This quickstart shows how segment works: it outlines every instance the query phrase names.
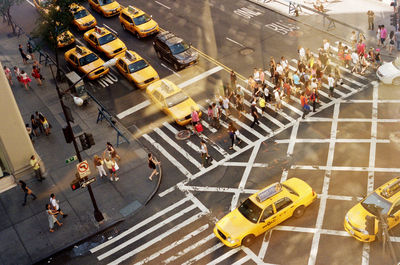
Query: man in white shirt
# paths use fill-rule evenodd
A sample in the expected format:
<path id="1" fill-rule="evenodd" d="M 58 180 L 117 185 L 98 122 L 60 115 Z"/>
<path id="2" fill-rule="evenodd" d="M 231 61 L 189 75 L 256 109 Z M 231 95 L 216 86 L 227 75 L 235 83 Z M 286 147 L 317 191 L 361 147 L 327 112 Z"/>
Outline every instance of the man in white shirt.
<path id="1" fill-rule="evenodd" d="M 303 62 L 307 61 L 306 60 L 306 56 L 305 49 L 301 46 L 299 46 L 298 50 L 299 56 L 299 60 Z"/>
<path id="2" fill-rule="evenodd" d="M 329 97 L 333 97 L 334 95 L 334 88 L 335 80 L 332 76 L 332 74 L 329 74 L 328 78 L 326 79 L 328 79 L 329 93 Z"/>
<path id="3" fill-rule="evenodd" d="M 359 56 L 355 50 L 354 50 L 351 55 L 352 63 L 353 63 L 353 67 L 351 71 L 351 72 L 355 72 L 358 73 L 359 71 L 358 72 L 359 64 Z"/>
<path id="4" fill-rule="evenodd" d="M 55 194 L 52 193 L 50 196 L 50 203 L 53 209 L 59 212 L 63 217 L 64 218 L 68 216 L 68 215 L 63 213 L 60 208 L 59 206 L 59 202 L 60 201 L 56 200 Z"/>

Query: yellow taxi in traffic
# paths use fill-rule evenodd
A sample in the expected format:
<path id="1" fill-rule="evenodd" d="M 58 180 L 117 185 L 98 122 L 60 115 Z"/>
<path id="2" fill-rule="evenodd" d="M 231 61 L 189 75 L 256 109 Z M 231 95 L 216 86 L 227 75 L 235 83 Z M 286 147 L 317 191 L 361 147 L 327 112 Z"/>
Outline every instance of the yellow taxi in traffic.
<path id="1" fill-rule="evenodd" d="M 57 37 L 57 46 L 58 48 L 62 48 L 72 44 L 75 42 L 75 38 L 74 35 L 68 30 L 63 31 L 65 32 L 60 33 Z"/>
<path id="2" fill-rule="evenodd" d="M 132 82 L 138 87 L 142 89 L 153 83 L 159 79 L 159 75 L 155 70 L 148 62 L 135 52 L 127 50 L 125 53 L 121 53 L 118 57 L 116 62 L 116 66 L 120 73 L 125 76 L 128 80 Z"/>
<path id="3" fill-rule="evenodd" d="M 202 113 L 201 113 L 196 103 L 185 93 L 176 85 L 172 82 L 166 79 L 162 79 L 157 81 L 150 85 L 146 87 L 146 92 L 152 100 L 163 111 L 168 115 L 172 117 L 179 125 L 183 126 L 191 122 L 191 113 L 193 107 L 199 114 L 200 118 Z"/>
<path id="4" fill-rule="evenodd" d="M 348 211 L 349 212 L 345 215 L 344 226 L 345 230 L 356 239 L 363 242 L 370 242 L 375 240 L 377 235 L 379 225 L 386 223 L 389 230 L 400 223 L 400 177 L 396 177 L 381 186 Z"/>
<path id="5" fill-rule="evenodd" d="M 131 32 L 136 35 L 137 38 L 145 37 L 159 32 L 159 28 L 158 23 L 153 20 L 152 17 L 147 14 L 143 11 L 137 8 L 132 6 L 128 6 L 122 10 L 119 17 L 122 28 Z"/>
<path id="6" fill-rule="evenodd" d="M 102 77 L 109 72 L 109 69 L 103 66 L 105 62 L 101 59 L 94 53 L 89 49 L 83 46 L 76 46 L 76 47 L 68 51 L 64 54 L 65 60 L 72 66 L 87 76 L 91 80 Z"/>
<path id="7" fill-rule="evenodd" d="M 237 247 L 241 245 L 249 246 L 255 238 L 284 221 L 292 216 L 298 217 L 302 216 L 306 208 L 315 200 L 317 195 L 307 183 L 297 178 L 291 178 L 283 182 L 272 184 L 247 198 L 240 206 L 225 216 L 217 222 L 213 230 L 216 237 L 220 239 L 227 247 Z"/>
<path id="8" fill-rule="evenodd" d="M 87 30 L 97 25 L 97 21 L 96 20 L 86 9 L 86 8 L 78 4 L 74 3 L 70 5 L 70 10 L 74 18 L 73 20 L 73 24 L 80 30 Z"/>
<path id="9" fill-rule="evenodd" d="M 108 58 L 112 58 L 121 53 L 125 52 L 127 48 L 125 44 L 113 33 L 109 30 L 104 27 L 100 27 L 96 26 L 95 28 L 88 31 L 84 33 L 84 39 L 94 48 L 104 53 Z"/>
<path id="10" fill-rule="evenodd" d="M 89 3 L 92 8 L 96 11 L 102 14 L 103 16 L 108 17 L 114 16 L 119 14 L 121 10 L 121 6 L 120 5 L 117 1 L 113 0 L 89 0 Z"/>

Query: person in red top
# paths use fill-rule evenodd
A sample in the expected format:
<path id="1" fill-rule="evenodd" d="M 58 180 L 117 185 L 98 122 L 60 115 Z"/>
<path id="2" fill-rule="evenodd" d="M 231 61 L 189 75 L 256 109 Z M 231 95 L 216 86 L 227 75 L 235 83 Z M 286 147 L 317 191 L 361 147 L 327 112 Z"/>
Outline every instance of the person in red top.
<path id="1" fill-rule="evenodd" d="M 37 82 L 39 86 L 42 86 L 42 84 L 40 72 L 38 68 L 34 65 L 32 71 L 32 73 L 31 73 L 33 77 L 34 77 Z"/>
<path id="2" fill-rule="evenodd" d="M 364 56 L 365 52 L 365 47 L 366 47 L 365 43 L 362 42 L 362 40 L 359 40 L 359 43 L 357 45 L 357 54 L 360 56 L 362 53 Z"/>
<path id="3" fill-rule="evenodd" d="M 305 92 L 302 92 L 301 97 L 300 95 L 301 106 L 302 104 L 303 113 L 302 118 L 304 119 L 306 114 L 308 113 L 309 109 L 307 97 L 305 96 Z"/>

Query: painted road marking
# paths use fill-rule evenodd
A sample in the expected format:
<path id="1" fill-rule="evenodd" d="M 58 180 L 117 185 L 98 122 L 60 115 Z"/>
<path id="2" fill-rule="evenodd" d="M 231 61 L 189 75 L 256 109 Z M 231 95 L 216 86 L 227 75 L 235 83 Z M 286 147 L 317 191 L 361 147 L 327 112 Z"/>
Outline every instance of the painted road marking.
<path id="1" fill-rule="evenodd" d="M 118 119 L 122 119 L 127 116 L 132 114 L 150 105 L 151 104 L 150 100 L 146 100 L 142 102 L 120 113 L 116 115 Z"/>
<path id="2" fill-rule="evenodd" d="M 181 265 L 189 265 L 194 263 L 198 261 L 204 257 L 215 251 L 220 248 L 224 246 L 224 244 L 223 243 L 219 243 L 204 251 L 196 256 L 185 262 Z M 214 238 L 214 234 L 212 234 L 213 236 Z"/>
<path id="3" fill-rule="evenodd" d="M 153 221 L 180 206 L 186 202 L 190 200 L 190 198 L 185 197 L 179 201 L 158 212 L 152 216 L 144 220 L 113 238 L 91 249 L 90 250 L 91 253 L 94 253 L 110 245 L 128 235 L 132 233 L 143 226 Z"/>
<path id="4" fill-rule="evenodd" d="M 242 47 L 246 47 L 244 45 L 238 42 L 227 37 L 226 38 L 227 40 L 232 42 Z"/>
<path id="5" fill-rule="evenodd" d="M 156 3 L 168 9 L 172 9 L 168 6 L 167 6 L 164 4 L 157 1 L 155 1 Z"/>
<path id="6" fill-rule="evenodd" d="M 245 18 L 250 19 L 256 16 L 258 16 L 262 14 L 261 12 L 251 10 L 251 9 L 244 7 L 237 9 L 233 11 L 235 14 Z"/>
<path id="7" fill-rule="evenodd" d="M 337 143 L 372 143 L 373 141 L 377 143 L 390 143 L 390 139 L 374 139 L 376 140 L 370 139 L 349 139 L 345 138 L 343 139 L 335 139 L 336 144 Z M 292 141 L 296 143 L 330 143 L 331 139 L 314 139 L 310 138 L 302 139 L 298 138 Z M 285 139 L 281 140 L 275 140 L 276 143 L 281 144 L 292 143 L 291 139 Z"/>
<path id="8" fill-rule="evenodd" d="M 161 67 L 162 66 L 167 69 L 169 70 L 179 77 L 181 77 L 181 75 L 170 68 L 163 63 L 161 63 Z"/>
<path id="9" fill-rule="evenodd" d="M 164 220 L 136 235 L 130 239 L 120 244 L 106 252 L 97 257 L 98 260 L 102 260 L 119 251 L 127 246 L 128 246 L 140 239 L 163 227 L 167 224 L 182 216 L 191 211 L 197 208 L 196 205 L 193 204 L 188 207 L 178 212 Z M 169 230 L 175 231 L 179 230 L 177 225 L 173 228 Z M 125 257 L 126 256 L 122 256 L 117 260 L 126 260 L 121 258 Z M 205 213 L 200 213 L 198 214 L 202 215 Z M 199 218 L 197 217 L 194 219 L 196 220 Z M 112 262 L 116 264 L 116 261 Z"/>
<path id="10" fill-rule="evenodd" d="M 194 83 L 211 75 L 217 72 L 218 72 L 223 69 L 221 66 L 217 66 L 213 68 L 194 77 L 178 85 L 178 87 L 183 88 L 184 88 Z"/>
<path id="11" fill-rule="evenodd" d="M 232 249 L 227 252 L 219 257 L 208 263 L 207 265 L 213 265 L 220 264 L 221 262 L 229 257 L 230 257 L 235 254 L 241 250 L 240 248 L 234 248 L 236 249 Z"/>
<path id="12" fill-rule="evenodd" d="M 154 244 L 160 241 L 171 234 L 194 222 L 199 221 L 197 220 L 205 214 L 203 213 L 199 213 L 189 218 L 175 226 L 171 229 L 168 230 L 162 234 L 156 237 L 144 244 L 120 257 L 112 262 L 108 263 L 111 265 L 117 265 L 129 258 L 149 247 Z"/>
<path id="13" fill-rule="evenodd" d="M 300 29 L 299 27 L 291 23 L 284 24 L 282 21 L 278 21 L 280 22 L 276 22 L 270 23 L 265 25 L 265 27 L 270 29 L 283 35 L 286 35 L 291 32 L 296 30 Z"/>
<path id="14" fill-rule="evenodd" d="M 134 264 L 135 265 L 141 265 L 150 261 L 156 258 L 165 253 L 178 246 L 190 239 L 196 236 L 207 229 L 209 226 L 210 225 L 206 224 L 204 225 L 192 232 L 186 235 L 181 239 L 172 243 L 166 247 L 148 257 L 141 261 Z"/>
<path id="15" fill-rule="evenodd" d="M 31 5 L 31 6 L 36 7 L 31 1 L 27 0 L 25 1 Z"/>

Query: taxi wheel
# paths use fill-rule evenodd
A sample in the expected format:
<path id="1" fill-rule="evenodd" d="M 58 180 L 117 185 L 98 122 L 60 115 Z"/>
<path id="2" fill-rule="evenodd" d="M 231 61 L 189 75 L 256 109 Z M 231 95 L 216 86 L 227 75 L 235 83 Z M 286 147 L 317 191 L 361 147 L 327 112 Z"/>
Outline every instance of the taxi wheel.
<path id="1" fill-rule="evenodd" d="M 176 71 L 179 71 L 180 69 L 179 65 L 175 63 L 174 62 L 173 66 Z"/>
<path id="2" fill-rule="evenodd" d="M 242 245 L 247 246 L 245 247 L 249 247 L 253 242 L 255 238 L 255 236 L 251 234 L 249 235 L 247 235 L 242 241 Z"/>
<path id="3" fill-rule="evenodd" d="M 122 28 L 125 32 L 126 30 L 126 29 L 125 25 L 121 23 Z"/>
<path id="4" fill-rule="evenodd" d="M 137 34 L 135 34 L 137 38 L 137 39 L 141 39 L 141 38 L 138 32 L 135 33 Z"/>
<path id="5" fill-rule="evenodd" d="M 302 216 L 304 214 L 305 208 L 303 205 L 298 207 L 297 207 L 293 213 L 293 216 L 297 218 Z"/>
<path id="6" fill-rule="evenodd" d="M 395 77 L 397 78 L 393 79 L 392 84 L 393 82 L 393 85 L 399 86 L 400 84 L 400 77 Z"/>

